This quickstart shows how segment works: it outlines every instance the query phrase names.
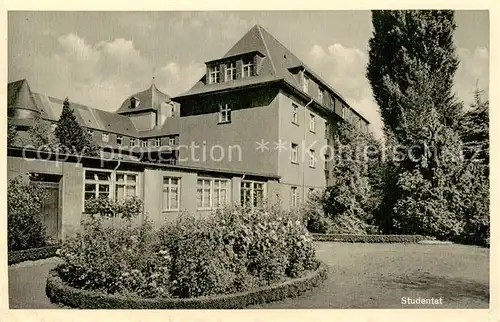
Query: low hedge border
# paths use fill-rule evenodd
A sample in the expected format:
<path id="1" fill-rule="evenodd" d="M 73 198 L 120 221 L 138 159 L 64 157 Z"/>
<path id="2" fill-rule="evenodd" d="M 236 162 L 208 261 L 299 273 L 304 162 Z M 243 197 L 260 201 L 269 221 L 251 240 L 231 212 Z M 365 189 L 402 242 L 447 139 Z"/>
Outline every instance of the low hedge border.
<path id="1" fill-rule="evenodd" d="M 170 299 L 166 298 L 150 299 L 137 297 L 105 294 L 76 288 L 70 286 L 64 283 L 57 273 L 57 268 L 50 271 L 47 278 L 46 289 L 46 294 L 51 301 L 74 308 L 89 309 L 233 309 L 244 308 L 250 305 L 263 303 L 281 300 L 290 297 L 295 297 L 321 284 L 327 277 L 327 268 L 323 263 L 319 263 L 317 269 L 303 277 L 249 291 L 231 294 L 200 297 L 194 298 Z"/>
<path id="2" fill-rule="evenodd" d="M 26 261 L 38 260 L 56 256 L 56 252 L 60 245 L 53 245 L 39 248 L 35 248 L 17 251 L 8 252 L 8 265 L 10 265 Z"/>
<path id="3" fill-rule="evenodd" d="M 417 243 L 421 241 L 427 239 L 421 235 L 361 235 L 339 234 L 312 234 L 313 238 L 317 241 L 345 242 L 352 243 Z"/>

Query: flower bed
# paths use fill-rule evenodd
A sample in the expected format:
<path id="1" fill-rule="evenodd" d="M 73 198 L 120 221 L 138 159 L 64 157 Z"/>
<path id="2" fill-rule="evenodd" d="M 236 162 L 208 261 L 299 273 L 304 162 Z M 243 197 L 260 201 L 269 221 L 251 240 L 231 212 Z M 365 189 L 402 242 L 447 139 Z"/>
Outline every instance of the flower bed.
<path id="1" fill-rule="evenodd" d="M 317 269 L 312 271 L 300 278 L 289 280 L 285 282 L 259 288 L 252 290 L 232 294 L 205 296 L 193 298 L 142 298 L 135 296 L 127 296 L 113 295 L 74 288 L 64 283 L 61 279 L 56 269 L 50 270 L 47 280 L 46 289 L 46 293 L 51 301 L 69 306 L 74 308 L 89 309 L 231 309 L 244 308 L 251 305 L 281 300 L 290 297 L 295 297 L 321 284 L 327 277 L 327 270 L 324 264 L 319 263 Z"/>
<path id="2" fill-rule="evenodd" d="M 35 248 L 17 251 L 13 251 L 8 253 L 8 264 L 10 265 L 26 261 L 30 261 L 42 259 L 56 256 L 57 249 L 61 246 L 57 245 L 48 246 L 39 248 Z"/>
<path id="3" fill-rule="evenodd" d="M 106 227 L 98 216 L 90 218 L 83 225 L 84 229 L 74 237 L 69 239 L 62 245 L 58 254 L 65 262 L 57 270 L 57 274 L 64 284 L 75 289 L 116 296 L 126 297 L 173 300 L 225 295 L 255 290 L 306 276 L 316 269 L 317 262 L 312 238 L 296 214 L 271 206 L 260 209 L 250 209 L 237 206 L 228 206 L 203 219 L 197 219 L 188 214 L 181 215 L 178 220 L 157 230 L 146 220 L 142 225 L 134 227 L 130 224 L 117 227 Z"/>
<path id="4" fill-rule="evenodd" d="M 337 234 L 312 234 L 313 238 L 317 241 L 345 242 L 354 243 L 417 243 L 425 239 L 425 237 L 421 235 L 359 235 Z"/>

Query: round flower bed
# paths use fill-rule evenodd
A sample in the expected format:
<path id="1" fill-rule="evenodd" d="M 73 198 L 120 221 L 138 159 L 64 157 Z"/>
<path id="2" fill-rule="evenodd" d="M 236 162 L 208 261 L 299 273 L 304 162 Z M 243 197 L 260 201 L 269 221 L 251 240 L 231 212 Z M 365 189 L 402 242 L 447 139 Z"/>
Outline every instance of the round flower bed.
<path id="1" fill-rule="evenodd" d="M 101 294 L 97 297 L 128 299 L 130 298 L 157 301 L 164 303 L 188 303 L 192 300 L 207 297 L 225 298 L 229 294 L 239 294 L 237 299 L 246 294 L 251 298 L 262 290 L 282 295 L 256 296 L 268 300 L 286 297 L 310 287 L 295 287 L 291 281 L 313 276 L 318 271 L 313 239 L 296 213 L 283 211 L 277 206 L 268 206 L 258 209 L 250 209 L 238 206 L 228 206 L 203 219 L 197 219 L 185 213 L 174 223 L 157 230 L 146 220 L 142 225 L 134 227 L 130 224 L 117 227 L 105 227 L 97 216 L 84 223 L 82 233 L 64 242 L 57 254 L 65 261 L 50 278 L 57 276 L 62 283 L 50 285 L 64 285 L 87 294 L 84 298 L 93 297 L 88 294 Z M 216 300 L 217 306 L 225 307 L 220 300 Z M 275 285 L 285 285 L 286 291 Z M 76 307 L 94 307 L 86 305 L 81 306 L 76 303 Z M 54 300 L 63 298 L 53 295 Z M 231 304 L 231 308 L 242 305 Z M 247 299 L 243 303 L 253 303 Z"/>
<path id="2" fill-rule="evenodd" d="M 56 268 L 50 271 L 47 279 L 46 290 L 46 294 L 52 302 L 59 303 L 73 308 L 90 309 L 231 309 L 244 308 L 251 305 L 281 300 L 290 297 L 295 297 L 321 284 L 327 277 L 327 270 L 325 264 L 319 263 L 317 269 L 300 278 L 292 279 L 282 283 L 267 286 L 244 292 L 222 295 L 205 296 L 193 298 L 143 298 L 135 296 L 129 296 L 113 295 L 74 288 L 64 283 L 58 274 Z"/>

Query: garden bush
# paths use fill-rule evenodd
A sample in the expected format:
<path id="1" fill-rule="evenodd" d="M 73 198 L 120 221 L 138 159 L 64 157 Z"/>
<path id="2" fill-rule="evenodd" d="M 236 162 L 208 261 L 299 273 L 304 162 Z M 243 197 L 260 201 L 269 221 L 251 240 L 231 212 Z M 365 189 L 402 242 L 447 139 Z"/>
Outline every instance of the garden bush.
<path id="1" fill-rule="evenodd" d="M 103 226 L 101 217 L 92 218 L 84 222 L 83 231 L 67 241 L 60 249 L 59 254 L 66 262 L 58 270 L 61 279 L 71 286 L 110 294 L 133 295 L 144 297 L 185 298 L 241 292 L 299 277 L 317 268 L 313 240 L 297 214 L 281 210 L 277 207 L 269 205 L 263 208 L 251 210 L 236 206 L 227 206 L 202 219 L 195 219 L 191 214 L 183 214 L 174 222 L 155 232 L 148 221 L 138 227 L 134 227 L 130 224 L 119 228 Z"/>
<path id="2" fill-rule="evenodd" d="M 137 227 L 132 227 L 130 223 L 122 227 L 103 227 L 101 217 L 92 217 L 82 222 L 83 231 L 66 241 L 57 254 L 66 261 L 58 270 L 62 279 L 70 285 L 78 288 L 94 290 L 111 294 L 122 294 L 146 297 L 168 296 L 168 264 L 170 259 L 167 252 L 159 248 L 157 236 L 150 222 L 146 220 L 143 224 Z"/>
<path id="3" fill-rule="evenodd" d="M 47 241 L 46 232 L 43 215 L 41 212 L 41 208 L 45 195 L 43 190 L 37 186 L 23 183 L 21 177 L 17 177 L 9 181 L 7 192 L 8 226 L 8 250 L 13 251 L 37 248 L 45 246 Z"/>
<path id="4" fill-rule="evenodd" d="M 348 234 L 359 235 L 374 234 L 378 233 L 378 229 L 373 225 L 349 212 L 340 214 L 333 214 L 325 211 L 329 202 L 329 192 L 318 191 L 311 194 L 306 203 L 302 206 L 300 211 L 303 215 L 304 222 L 307 228 L 311 233 L 328 234 Z"/>

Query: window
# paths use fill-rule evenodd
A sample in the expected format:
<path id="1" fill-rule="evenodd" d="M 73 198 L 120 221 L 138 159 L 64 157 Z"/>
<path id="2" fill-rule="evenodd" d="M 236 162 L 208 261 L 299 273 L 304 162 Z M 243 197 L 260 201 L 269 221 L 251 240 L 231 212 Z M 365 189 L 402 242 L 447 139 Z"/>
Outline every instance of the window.
<path id="1" fill-rule="evenodd" d="M 117 172 L 116 176 L 115 189 L 115 200 L 122 200 L 127 198 L 132 197 L 137 195 L 137 183 L 138 175 L 136 174 L 125 173 Z"/>
<path id="2" fill-rule="evenodd" d="M 253 74 L 253 59 L 245 59 L 243 60 L 242 69 L 242 78 L 247 77 L 251 77 Z"/>
<path id="3" fill-rule="evenodd" d="M 109 134 L 105 133 L 102 133 L 102 141 L 105 142 L 109 142 Z"/>
<path id="4" fill-rule="evenodd" d="M 162 146 L 161 145 L 161 138 L 155 138 L 154 145 L 156 147 Z"/>
<path id="5" fill-rule="evenodd" d="M 227 63 L 225 69 L 225 81 L 228 81 L 236 79 L 236 67 L 234 62 L 230 62 L 232 63 Z"/>
<path id="6" fill-rule="evenodd" d="M 229 181 L 227 180 L 214 180 L 213 183 L 214 196 L 213 203 L 213 207 L 215 208 L 219 208 L 228 202 L 227 198 L 229 187 Z"/>
<path id="7" fill-rule="evenodd" d="M 130 104 L 129 108 L 132 109 L 136 108 L 138 104 L 138 100 L 134 97 L 133 96 L 130 100 Z"/>
<path id="8" fill-rule="evenodd" d="M 309 149 L 309 167 L 314 168 L 315 166 L 315 151 L 311 149 L 310 151 Z"/>
<path id="9" fill-rule="evenodd" d="M 219 107 L 219 123 L 226 123 L 231 122 L 231 110 L 228 106 L 228 104 L 220 104 Z"/>
<path id="10" fill-rule="evenodd" d="M 328 166 L 329 156 L 330 155 L 326 154 L 324 156 L 324 169 L 327 170 L 328 170 Z"/>
<path id="11" fill-rule="evenodd" d="M 130 138 L 130 147 L 134 147 L 136 144 L 135 145 L 136 141 L 136 140 L 132 138 Z"/>
<path id="12" fill-rule="evenodd" d="M 163 211 L 179 210 L 180 202 L 180 179 L 172 177 L 163 177 L 163 188 L 162 203 L 162 207 Z"/>
<path id="13" fill-rule="evenodd" d="M 314 188 L 309 188 L 308 193 L 308 198 L 309 198 L 314 194 L 315 190 Z"/>
<path id="14" fill-rule="evenodd" d="M 308 93 L 309 89 L 309 79 L 304 73 L 303 76 L 303 91 L 307 93 Z"/>
<path id="15" fill-rule="evenodd" d="M 297 207 L 299 202 L 299 198 L 298 189 L 297 187 L 291 187 L 291 193 L 290 206 L 293 207 Z"/>
<path id="16" fill-rule="evenodd" d="M 316 121 L 315 119 L 315 115 L 311 113 L 309 118 L 309 127 L 311 132 L 315 132 L 315 125 Z"/>
<path id="17" fill-rule="evenodd" d="M 328 139 L 329 137 L 329 126 L 328 122 L 325 121 L 325 131 L 324 135 L 325 133 L 325 138 Z"/>
<path id="18" fill-rule="evenodd" d="M 175 137 L 170 137 L 168 143 L 169 141 L 169 145 L 175 145 Z"/>
<path id="19" fill-rule="evenodd" d="M 218 83 L 220 82 L 220 70 L 219 66 L 214 66 L 210 68 L 209 73 L 209 84 Z"/>
<path id="20" fill-rule="evenodd" d="M 324 101 L 324 90 L 322 88 L 318 88 L 318 98 L 319 102 L 323 103 Z"/>
<path id="21" fill-rule="evenodd" d="M 117 136 L 117 144 L 120 145 L 122 144 L 123 137 L 121 136 Z"/>
<path id="22" fill-rule="evenodd" d="M 197 204 L 198 210 L 206 210 L 210 209 L 219 208 L 227 202 L 228 184 L 228 180 L 222 179 L 198 179 L 197 184 Z"/>
<path id="23" fill-rule="evenodd" d="M 147 139 L 145 140 L 141 140 L 141 146 L 143 147 L 147 147 L 148 145 L 148 140 Z"/>
<path id="24" fill-rule="evenodd" d="M 299 125 L 298 124 L 298 105 L 297 105 L 293 103 L 292 104 L 292 123 Z"/>
<path id="25" fill-rule="evenodd" d="M 294 163 L 298 163 L 298 144 L 294 143 L 291 143 L 291 162 Z"/>
<path id="26" fill-rule="evenodd" d="M 260 207 L 263 205 L 264 197 L 264 183 L 260 182 L 246 181 L 242 181 L 240 189 L 240 197 L 241 197 L 240 201 L 242 206 L 251 207 L 251 208 L 256 207 Z"/>
<path id="27" fill-rule="evenodd" d="M 111 179 L 111 172 L 97 171 L 93 171 L 85 170 L 84 198 L 86 200 L 93 198 L 110 197 Z"/>

